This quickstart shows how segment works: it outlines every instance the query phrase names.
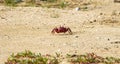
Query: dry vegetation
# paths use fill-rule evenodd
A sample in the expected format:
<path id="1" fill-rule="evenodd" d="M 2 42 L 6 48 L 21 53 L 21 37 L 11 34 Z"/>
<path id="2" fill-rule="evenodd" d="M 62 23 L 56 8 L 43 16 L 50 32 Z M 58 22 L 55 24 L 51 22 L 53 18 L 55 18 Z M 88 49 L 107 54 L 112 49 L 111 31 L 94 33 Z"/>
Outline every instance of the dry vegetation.
<path id="1" fill-rule="evenodd" d="M 95 8 L 97 6 L 103 5 L 107 3 L 107 4 L 113 2 L 113 0 L 5 0 L 3 1 L 1 0 L 1 3 L 4 3 L 5 5 L 14 6 L 33 6 L 40 7 L 38 6 L 46 7 L 51 8 L 49 7 L 60 8 L 71 8 L 80 7 L 82 9 L 87 9 L 87 8 L 92 6 L 92 8 Z"/>

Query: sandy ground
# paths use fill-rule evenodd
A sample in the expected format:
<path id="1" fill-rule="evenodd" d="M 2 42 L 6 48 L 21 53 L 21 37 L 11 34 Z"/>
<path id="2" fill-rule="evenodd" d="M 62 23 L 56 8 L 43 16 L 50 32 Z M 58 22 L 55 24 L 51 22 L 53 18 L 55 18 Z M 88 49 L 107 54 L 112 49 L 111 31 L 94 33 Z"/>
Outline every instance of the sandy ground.
<path id="1" fill-rule="evenodd" d="M 25 50 L 29 50 L 36 53 L 40 52 L 43 54 L 53 54 L 54 56 L 55 52 L 57 52 L 63 54 L 63 55 L 68 53 L 72 54 L 82 54 L 86 53 L 93 52 L 101 56 L 107 56 L 120 57 L 120 4 L 112 4 L 108 6 L 102 6 L 104 7 L 93 9 L 95 10 L 86 11 L 66 10 L 50 8 L 32 7 L 17 7 L 13 8 L 1 6 L 0 9 L 0 64 L 5 64 L 3 63 L 7 60 L 8 56 L 14 53 L 20 52 Z M 57 34 L 53 35 L 51 34 L 51 30 L 56 26 L 61 26 L 59 25 L 64 25 L 70 27 L 73 32 L 73 35 L 65 34 Z M 117 43 L 114 42 L 118 41 L 117 42 Z"/>

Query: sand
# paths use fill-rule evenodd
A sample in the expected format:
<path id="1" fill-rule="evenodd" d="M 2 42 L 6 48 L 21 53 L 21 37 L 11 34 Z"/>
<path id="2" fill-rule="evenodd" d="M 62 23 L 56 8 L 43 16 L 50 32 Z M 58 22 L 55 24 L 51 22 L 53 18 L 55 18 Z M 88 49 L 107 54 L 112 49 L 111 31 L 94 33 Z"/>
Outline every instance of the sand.
<path id="1" fill-rule="evenodd" d="M 81 54 L 93 52 L 97 54 L 98 55 L 105 57 L 107 56 L 120 57 L 120 11 L 120 4 L 110 4 L 110 5 L 99 7 L 95 9 L 86 11 L 76 11 L 75 9 L 71 10 L 65 10 L 53 8 L 32 7 L 12 7 L 0 6 L 0 64 L 4 64 L 4 63 L 11 54 L 14 53 L 20 52 L 26 50 L 30 50 L 30 51 L 38 53 L 39 52 L 43 54 L 50 54 L 54 55 L 56 51 L 57 52 L 60 53 L 64 55 L 68 53 L 73 54 Z M 71 29 L 73 33 L 72 35 L 67 34 L 69 33 L 63 34 L 51 34 L 51 31 L 54 27 L 62 25 L 69 27 Z M 114 43 L 117 41 L 118 41 L 118 43 Z M 65 64 L 67 63 L 62 63 Z"/>

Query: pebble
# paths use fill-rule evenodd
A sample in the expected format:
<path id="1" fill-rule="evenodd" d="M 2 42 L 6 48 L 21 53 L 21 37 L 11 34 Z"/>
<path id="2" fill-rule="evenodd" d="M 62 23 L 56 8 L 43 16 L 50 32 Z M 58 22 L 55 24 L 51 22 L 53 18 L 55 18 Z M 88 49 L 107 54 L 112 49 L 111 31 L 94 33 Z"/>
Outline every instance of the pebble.
<path id="1" fill-rule="evenodd" d="M 103 15 L 103 13 L 100 13 L 100 15 Z"/>
<path id="2" fill-rule="evenodd" d="M 120 41 L 114 41 L 116 42 L 111 42 L 111 44 L 120 44 Z"/>
<path id="3" fill-rule="evenodd" d="M 75 38 L 78 38 L 80 36 L 75 36 Z"/>
<path id="4" fill-rule="evenodd" d="M 109 41 L 110 41 L 109 37 L 108 40 Z"/>
<path id="5" fill-rule="evenodd" d="M 80 7 L 76 7 L 75 10 L 78 11 L 80 10 Z"/>
<path id="6" fill-rule="evenodd" d="M 93 23 L 91 20 L 90 23 Z"/>
<path id="7" fill-rule="evenodd" d="M 76 57 L 78 55 L 74 54 L 70 57 Z"/>
<path id="8" fill-rule="evenodd" d="M 37 29 L 40 29 L 38 26 Z"/>
<path id="9" fill-rule="evenodd" d="M 93 20 L 95 22 L 98 20 Z"/>
<path id="10" fill-rule="evenodd" d="M 108 48 L 104 48 L 106 50 L 110 50 Z"/>

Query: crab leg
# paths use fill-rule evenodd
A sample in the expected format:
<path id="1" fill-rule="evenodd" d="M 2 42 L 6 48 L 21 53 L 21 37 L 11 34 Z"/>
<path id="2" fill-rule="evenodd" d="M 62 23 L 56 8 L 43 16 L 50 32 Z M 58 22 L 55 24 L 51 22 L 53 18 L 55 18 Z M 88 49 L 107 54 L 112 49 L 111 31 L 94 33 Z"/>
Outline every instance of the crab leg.
<path id="1" fill-rule="evenodd" d="M 55 28 L 50 32 L 53 34 L 55 33 Z"/>
<path id="2" fill-rule="evenodd" d="M 72 34 L 72 32 L 70 28 L 68 28 L 69 35 L 70 34 Z"/>

